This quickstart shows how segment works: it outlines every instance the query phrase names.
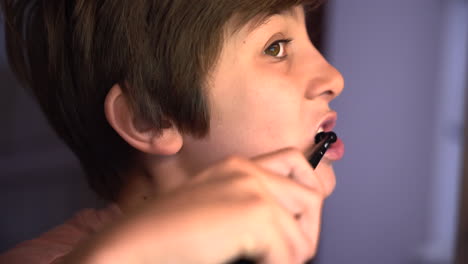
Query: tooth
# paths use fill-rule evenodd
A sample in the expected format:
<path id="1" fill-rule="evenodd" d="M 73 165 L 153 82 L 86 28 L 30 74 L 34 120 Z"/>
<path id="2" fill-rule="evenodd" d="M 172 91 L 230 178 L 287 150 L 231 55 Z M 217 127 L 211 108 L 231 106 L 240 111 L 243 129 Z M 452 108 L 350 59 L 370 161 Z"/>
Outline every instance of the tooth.
<path id="1" fill-rule="evenodd" d="M 323 132 L 324 131 L 323 127 L 320 127 L 317 132 L 317 134 Z"/>

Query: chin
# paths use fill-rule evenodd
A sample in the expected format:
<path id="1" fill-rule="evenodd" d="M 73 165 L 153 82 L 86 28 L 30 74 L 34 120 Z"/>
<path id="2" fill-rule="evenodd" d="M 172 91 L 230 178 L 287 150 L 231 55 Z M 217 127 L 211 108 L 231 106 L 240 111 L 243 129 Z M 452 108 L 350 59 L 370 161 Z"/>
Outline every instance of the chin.
<path id="1" fill-rule="evenodd" d="M 331 162 L 328 162 L 324 160 L 321 161 L 316 169 L 316 171 L 318 175 L 321 179 L 324 185 L 325 191 L 327 196 L 329 196 L 334 191 L 336 184 L 336 179 L 334 170 Z"/>

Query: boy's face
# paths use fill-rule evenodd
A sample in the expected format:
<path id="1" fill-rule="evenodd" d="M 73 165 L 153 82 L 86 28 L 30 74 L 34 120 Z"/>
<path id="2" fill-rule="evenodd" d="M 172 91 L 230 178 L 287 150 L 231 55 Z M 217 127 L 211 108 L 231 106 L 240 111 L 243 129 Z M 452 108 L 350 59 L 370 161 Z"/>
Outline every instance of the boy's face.
<path id="1" fill-rule="evenodd" d="M 232 35 L 228 35 L 218 62 L 210 76 L 210 82 L 207 90 L 210 102 L 211 124 L 209 135 L 202 139 L 195 139 L 188 136 L 184 136 L 184 145 L 179 155 L 190 170 L 197 171 L 215 162 L 234 154 L 246 157 L 252 157 L 288 147 L 299 149 L 309 157 L 318 128 L 332 113 L 328 104 L 343 90 L 343 79 L 339 72 L 326 61 L 311 43 L 306 30 L 303 7 L 296 7 L 286 12 L 273 16 L 253 30 L 247 26 Z M 324 157 L 316 170 L 331 193 L 336 183 L 331 161 Z"/>

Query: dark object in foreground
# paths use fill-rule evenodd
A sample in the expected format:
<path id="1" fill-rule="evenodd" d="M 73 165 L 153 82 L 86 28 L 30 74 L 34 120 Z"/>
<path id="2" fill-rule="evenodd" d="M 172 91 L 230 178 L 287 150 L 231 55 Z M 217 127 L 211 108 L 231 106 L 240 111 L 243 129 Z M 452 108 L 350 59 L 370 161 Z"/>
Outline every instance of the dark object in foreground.
<path id="1" fill-rule="evenodd" d="M 309 162 L 314 169 L 317 167 L 320 161 L 330 146 L 337 141 L 337 135 L 333 132 L 322 132 L 318 134 L 317 134 L 315 138 L 315 143 L 317 144 L 314 149 L 313 153 L 309 160 Z"/>

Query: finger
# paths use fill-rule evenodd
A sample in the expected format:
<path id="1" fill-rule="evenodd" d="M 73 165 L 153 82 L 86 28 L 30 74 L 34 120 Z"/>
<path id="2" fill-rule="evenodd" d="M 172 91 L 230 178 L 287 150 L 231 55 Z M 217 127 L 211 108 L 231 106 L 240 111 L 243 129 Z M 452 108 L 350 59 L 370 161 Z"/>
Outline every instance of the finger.
<path id="1" fill-rule="evenodd" d="M 232 158 L 221 164 L 213 170 L 211 174 L 218 175 L 222 174 L 229 175 L 231 182 L 229 185 L 231 189 L 237 189 L 239 194 L 241 190 L 251 190 L 255 193 L 259 191 L 262 197 L 271 197 L 288 213 L 288 217 L 293 221 L 297 228 L 308 241 L 300 244 L 307 247 L 311 253 L 315 248 L 318 239 L 322 205 L 325 195 L 322 187 L 317 180 L 313 181 L 308 186 L 299 182 L 306 177 L 313 178 L 317 178 L 314 172 L 307 163 L 303 155 L 296 151 L 290 150 L 284 150 L 279 152 L 255 158 L 255 161 L 238 158 Z M 294 175 L 290 178 L 282 175 Z M 306 167 L 302 172 L 299 167 Z M 298 219 L 294 217 L 300 215 Z"/>
<path id="2" fill-rule="evenodd" d="M 300 151 L 290 148 L 271 153 L 259 156 L 252 159 L 257 165 L 271 172 L 287 177 L 291 178 L 300 183 L 310 188 L 315 189 L 321 192 L 325 192 L 325 185 L 320 177 L 319 178 L 305 157 Z"/>
<path id="3" fill-rule="evenodd" d="M 268 248 L 264 251 L 265 253 L 261 260 L 261 263 L 273 264 L 294 263 L 301 264 L 310 258 L 310 247 L 308 246 L 309 240 L 307 236 L 302 231 L 293 217 L 283 208 L 277 206 L 276 210 L 279 211 L 275 214 L 276 218 L 274 220 L 276 223 L 278 232 L 273 233 L 272 237 L 268 242 Z"/>
<path id="4" fill-rule="evenodd" d="M 315 251 L 317 246 L 322 214 L 323 202 L 326 196 L 325 194 L 309 188 L 295 182 L 288 178 L 283 177 L 276 174 L 270 174 L 270 180 L 265 182 L 265 186 L 278 203 L 285 208 L 296 221 L 304 235 L 308 240 L 307 244 L 311 253 Z"/>
<path id="5" fill-rule="evenodd" d="M 282 205 L 296 217 L 303 233 L 307 238 L 311 258 L 315 252 L 317 247 L 320 230 L 323 202 L 326 196 L 323 184 L 319 181 L 317 176 L 303 155 L 299 152 L 292 150 L 283 150 L 271 154 L 256 158 L 256 164 L 268 171 L 275 172 L 270 177 L 271 179 L 266 181 L 265 184 L 269 190 L 281 205 Z M 307 182 L 307 184 L 296 184 L 289 178 L 283 176 L 292 174 L 291 178 L 301 183 Z M 307 181 L 309 179 L 313 180 Z"/>
<path id="6" fill-rule="evenodd" d="M 311 258 L 315 257 L 317 251 L 319 240 L 320 235 L 321 225 L 323 206 L 323 200 L 315 200 L 310 204 L 310 208 L 314 208 L 311 210 L 305 210 L 300 216 L 298 220 L 300 227 L 307 239 L 307 243 L 309 252 L 308 253 L 307 260 L 311 259 Z"/>

